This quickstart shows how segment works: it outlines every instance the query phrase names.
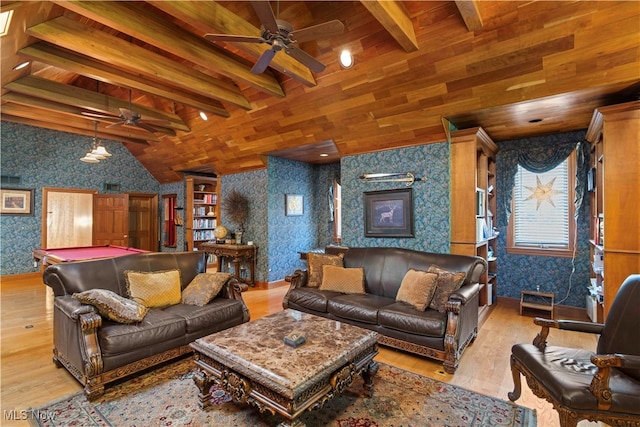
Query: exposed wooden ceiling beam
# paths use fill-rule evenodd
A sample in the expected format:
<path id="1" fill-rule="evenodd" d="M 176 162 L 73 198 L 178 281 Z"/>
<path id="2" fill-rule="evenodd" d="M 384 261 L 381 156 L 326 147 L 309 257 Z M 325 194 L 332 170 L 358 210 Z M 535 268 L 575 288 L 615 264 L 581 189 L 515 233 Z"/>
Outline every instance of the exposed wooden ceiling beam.
<path id="1" fill-rule="evenodd" d="M 52 101 L 75 106 L 94 112 L 114 115 L 116 119 L 120 114 L 119 108 L 132 109 L 146 119 L 165 120 L 169 122 L 169 127 L 179 130 L 187 131 L 191 130 L 178 115 L 153 109 L 148 107 L 136 104 L 131 104 L 127 101 L 81 88 L 63 84 L 32 76 L 28 76 L 9 83 L 4 86 L 8 90 Z"/>
<path id="2" fill-rule="evenodd" d="M 152 83 L 148 80 L 137 75 L 119 70 L 107 64 L 95 61 L 90 58 L 45 42 L 39 42 L 19 50 L 19 54 L 28 58 L 72 72 L 80 74 L 103 82 L 134 89 L 154 95 L 166 98 L 223 117 L 230 117 L 229 113 L 219 101 L 214 99 L 197 94 L 187 92 L 178 88 L 158 83 Z"/>
<path id="3" fill-rule="evenodd" d="M 26 29 L 26 33 L 32 36 L 85 55 L 123 69 L 133 73 L 137 73 L 153 81 L 160 81 L 166 84 L 178 86 L 215 99 L 233 104 L 248 110 L 252 107 L 238 87 L 187 67 L 141 47 L 122 39 L 62 16 Z"/>
<path id="4" fill-rule="evenodd" d="M 92 1 L 67 0 L 54 2 L 72 11 L 173 54 L 188 60 L 208 70 L 245 83 L 264 92 L 277 97 L 284 97 L 284 90 L 273 76 L 268 74 L 253 74 L 248 66 L 218 52 L 210 43 L 163 19 L 157 15 L 149 14 L 143 3 L 139 2 L 104 2 Z"/>
<path id="5" fill-rule="evenodd" d="M 93 123 L 86 122 L 86 126 L 90 126 L 85 128 L 77 127 L 75 122 L 71 127 L 68 122 L 55 122 L 42 119 L 47 117 L 42 115 L 36 118 L 22 117 L 20 111 L 15 111 L 9 110 L 5 113 L 3 105 L 3 115 L 2 120 L 22 124 L 65 132 L 93 137 L 94 135 Z M 108 133 L 98 132 L 98 137 L 125 143 L 141 145 L 148 145 L 148 143 L 144 140 Z M 77 123 L 79 126 L 81 123 Z"/>
<path id="6" fill-rule="evenodd" d="M 55 102 L 14 92 L 8 92 L 2 96 L 3 108 L 3 113 L 7 112 L 4 103 L 9 103 L 31 108 L 36 112 L 34 116 L 29 116 L 35 119 L 41 120 L 43 116 L 48 118 L 53 114 L 67 114 L 67 118 L 59 118 L 69 125 L 70 121 L 77 122 L 76 127 L 85 127 L 85 124 L 79 125 L 81 121 L 87 122 L 89 119 L 107 123 L 112 125 L 112 121 L 81 116 L 82 110 L 81 108 Z M 103 130 L 107 134 L 121 136 L 150 141 L 161 141 L 155 134 L 139 129 L 119 126 Z"/>
<path id="7" fill-rule="evenodd" d="M 380 23 L 402 47 L 407 52 L 417 51 L 419 48 L 416 36 L 411 19 L 400 2 L 387 0 L 360 0 L 365 7 Z"/>
<path id="8" fill-rule="evenodd" d="M 222 5 L 215 2 L 164 1 L 161 0 L 148 2 L 166 13 L 190 24 L 199 31 L 203 33 L 213 33 L 260 36 L 260 30 L 242 18 L 227 9 Z M 276 55 L 268 66 L 289 76 L 308 86 L 316 86 L 315 78 L 309 69 L 289 56 L 281 53 Z M 232 43 L 235 48 L 258 59 L 269 46 L 265 44 L 243 43 Z"/>
<path id="9" fill-rule="evenodd" d="M 456 0 L 455 3 L 464 21 L 466 26 L 469 31 L 475 31 L 483 29 L 483 22 L 482 17 L 479 10 L 478 5 L 476 0 Z"/>

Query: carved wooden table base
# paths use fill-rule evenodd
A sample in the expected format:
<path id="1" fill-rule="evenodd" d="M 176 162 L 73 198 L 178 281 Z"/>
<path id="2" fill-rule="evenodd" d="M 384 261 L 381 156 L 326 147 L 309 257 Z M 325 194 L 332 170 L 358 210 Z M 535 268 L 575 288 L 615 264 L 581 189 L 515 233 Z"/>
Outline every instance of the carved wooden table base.
<path id="1" fill-rule="evenodd" d="M 321 409 L 326 402 L 344 391 L 359 374 L 363 377 L 365 394 L 372 397 L 374 378 L 379 366 L 373 359 L 377 353 L 376 333 L 319 317 L 289 310 L 285 311 L 208 336 L 194 342 L 196 371 L 193 379 L 199 390 L 199 404 L 204 410 L 211 405 L 210 388 L 215 382 L 232 397 L 234 401 L 251 404 L 262 412 L 267 411 L 274 415 L 279 414 L 286 419 L 282 426 L 298 426 L 305 425 L 297 419 L 303 412 Z M 282 337 L 292 330 L 302 330 L 308 342 L 295 349 L 287 346 L 282 342 Z M 251 340 L 260 342 L 258 348 L 245 341 L 252 331 Z"/>

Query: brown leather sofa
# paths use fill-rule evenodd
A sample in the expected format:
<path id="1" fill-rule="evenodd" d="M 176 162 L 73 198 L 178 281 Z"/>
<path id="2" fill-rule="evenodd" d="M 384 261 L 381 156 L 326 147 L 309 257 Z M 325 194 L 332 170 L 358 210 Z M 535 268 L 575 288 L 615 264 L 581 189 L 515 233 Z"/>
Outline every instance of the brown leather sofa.
<path id="1" fill-rule="evenodd" d="M 326 253 L 344 253 L 344 268 L 364 267 L 366 295 L 350 295 L 308 287 L 308 270 L 296 270 L 293 275 L 286 277 L 291 286 L 283 300 L 283 307 L 297 310 L 356 325 L 380 333 L 379 343 L 396 348 L 443 361 L 444 369 L 449 373 L 454 373 L 463 350 L 477 337 L 479 296 L 479 280 L 487 267 L 486 261 L 479 257 L 421 252 L 409 249 L 376 247 L 360 248 L 326 247 Z M 421 312 L 412 306 L 395 300 L 403 278 L 410 268 L 427 271 L 434 264 L 446 270 L 466 273 L 463 285 L 448 298 L 445 314 L 429 308 Z"/>
<path id="2" fill-rule="evenodd" d="M 122 296 L 128 295 L 124 271 L 155 272 L 176 269 L 180 269 L 181 289 L 185 288 L 197 274 L 206 271 L 206 254 L 202 252 L 191 252 L 167 253 L 147 253 L 100 260 L 58 264 L 47 267 L 43 274 L 44 283 L 53 289 L 54 295 L 54 361 L 58 367 L 64 366 L 84 387 L 85 393 L 90 400 L 103 394 L 105 384 L 150 367 L 191 352 L 190 343 L 200 337 L 249 321 L 249 312 L 240 293 L 248 287 L 234 279 L 229 279 L 218 295 L 205 306 L 178 304 L 162 308 L 151 308 L 141 322 L 128 324 L 120 323 L 101 317 L 93 306 L 80 303 L 71 295 L 91 289 L 108 289 Z"/>

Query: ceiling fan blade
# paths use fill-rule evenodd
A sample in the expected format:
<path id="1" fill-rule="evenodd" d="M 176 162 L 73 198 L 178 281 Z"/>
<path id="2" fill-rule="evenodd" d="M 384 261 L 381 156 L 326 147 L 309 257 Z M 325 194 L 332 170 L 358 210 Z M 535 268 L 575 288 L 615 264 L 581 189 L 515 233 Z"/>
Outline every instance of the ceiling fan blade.
<path id="1" fill-rule="evenodd" d="M 251 3 L 262 25 L 265 29 L 269 31 L 273 34 L 277 34 L 279 31 L 278 25 L 276 21 L 276 18 L 270 5 L 269 1 L 253 0 Z"/>
<path id="2" fill-rule="evenodd" d="M 120 114 L 121 112 L 121 117 L 122 117 L 128 120 L 136 120 L 140 118 L 140 116 L 136 113 L 128 109 L 123 108 L 119 108 Z"/>
<path id="3" fill-rule="evenodd" d="M 147 124 L 140 121 L 138 121 L 135 126 L 143 129 L 148 131 L 149 132 L 154 133 L 161 132 L 160 130 L 155 128 L 152 126 Z"/>
<path id="4" fill-rule="evenodd" d="M 290 45 L 285 51 L 288 55 L 292 57 L 313 71 L 319 73 L 325 70 L 326 66 L 322 63 L 302 50 Z"/>
<path id="5" fill-rule="evenodd" d="M 291 39 L 297 42 L 302 42 L 332 37 L 336 35 L 340 35 L 344 33 L 344 26 L 342 22 L 338 20 L 334 20 L 297 30 L 294 30 L 291 34 Z"/>
<path id="6" fill-rule="evenodd" d="M 260 74 L 264 72 L 276 53 L 276 51 L 272 49 L 266 49 L 255 64 L 251 69 L 251 73 Z"/>
<path id="7" fill-rule="evenodd" d="M 124 122 L 120 121 L 115 123 L 114 123 L 105 127 L 105 129 L 107 129 L 115 127 L 122 126 L 124 125 Z"/>
<path id="8" fill-rule="evenodd" d="M 88 112 L 81 112 L 81 115 L 89 117 L 114 120 L 119 120 L 118 117 L 114 116 L 107 115 L 94 113 Z"/>
<path id="9" fill-rule="evenodd" d="M 263 43 L 265 40 L 260 37 L 245 36 L 237 35 L 213 34 L 205 34 L 205 39 L 213 42 L 217 41 L 230 42 L 244 42 Z"/>

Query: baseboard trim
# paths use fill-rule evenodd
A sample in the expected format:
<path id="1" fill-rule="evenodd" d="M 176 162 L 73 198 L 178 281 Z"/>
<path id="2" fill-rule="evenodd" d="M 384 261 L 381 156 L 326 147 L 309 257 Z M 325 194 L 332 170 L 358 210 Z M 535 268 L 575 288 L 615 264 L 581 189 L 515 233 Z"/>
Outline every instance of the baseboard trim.
<path id="1" fill-rule="evenodd" d="M 280 280 L 271 282 L 256 281 L 254 286 L 252 287 L 253 289 L 268 290 L 282 287 L 283 286 L 287 286 L 290 284 L 284 280 Z"/>

